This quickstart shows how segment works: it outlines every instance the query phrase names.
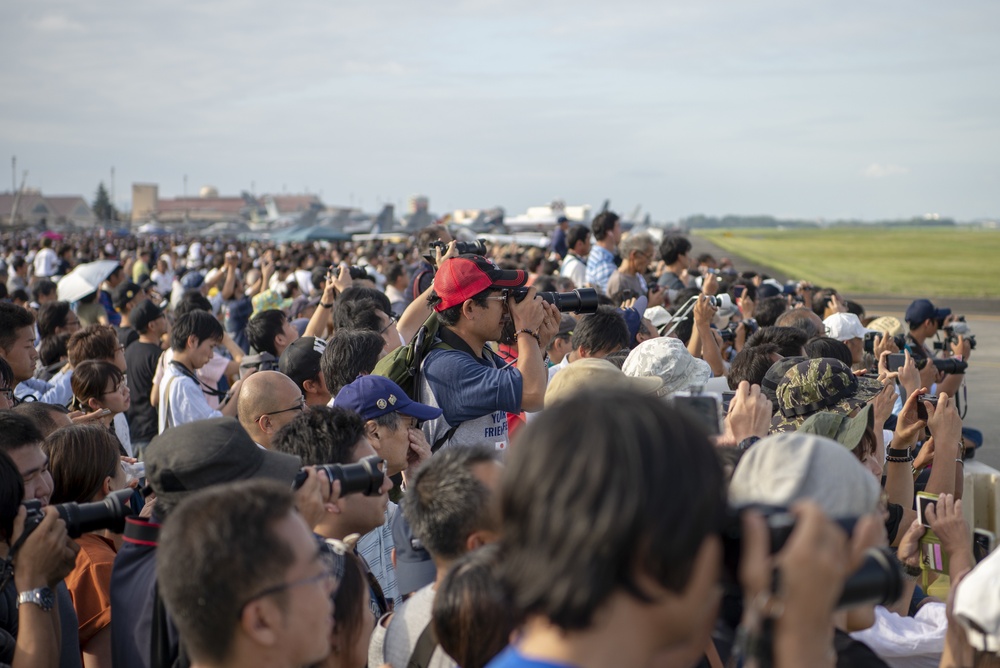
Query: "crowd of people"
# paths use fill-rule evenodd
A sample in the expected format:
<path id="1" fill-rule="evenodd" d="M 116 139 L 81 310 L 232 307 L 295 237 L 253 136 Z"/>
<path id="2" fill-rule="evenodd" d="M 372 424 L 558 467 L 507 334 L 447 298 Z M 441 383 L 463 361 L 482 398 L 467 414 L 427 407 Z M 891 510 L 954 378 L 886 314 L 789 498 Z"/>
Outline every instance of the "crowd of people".
<path id="1" fill-rule="evenodd" d="M 0 244 L 0 418 L 0 664 L 19 668 L 221 666 L 542 668 L 608 666 L 1000 666 L 1000 556 L 976 541 L 962 508 L 964 466 L 983 438 L 962 421 L 961 396 L 974 341 L 958 313 L 918 298 L 901 314 L 872 314 L 832 289 L 779 281 L 706 254 L 695 257 L 687 237 L 623 231 L 617 214 L 604 210 L 588 226 L 561 219 L 547 248 L 495 245 L 475 254 L 436 224 L 404 242 L 286 243 L 189 239 L 7 234 Z"/>

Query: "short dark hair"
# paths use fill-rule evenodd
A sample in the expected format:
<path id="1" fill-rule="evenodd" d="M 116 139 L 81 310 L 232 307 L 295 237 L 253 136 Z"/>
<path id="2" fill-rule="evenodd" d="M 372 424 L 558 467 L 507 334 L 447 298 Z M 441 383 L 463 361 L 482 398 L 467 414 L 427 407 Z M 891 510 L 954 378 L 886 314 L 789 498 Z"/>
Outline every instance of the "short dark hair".
<path id="1" fill-rule="evenodd" d="M 435 225 L 431 225 L 423 228 L 417 233 L 415 246 L 422 252 L 427 252 L 430 248 L 430 243 L 443 240 L 447 233 L 446 229 Z"/>
<path id="2" fill-rule="evenodd" d="M 30 445 L 40 444 L 44 438 L 40 430 L 28 416 L 10 411 L 0 411 L 0 450 L 8 453 Z"/>
<path id="3" fill-rule="evenodd" d="M 178 318 L 188 313 L 195 311 L 202 311 L 211 313 L 213 309 L 210 301 L 198 290 L 194 289 L 185 291 L 176 307 L 174 309 L 174 317 Z"/>
<path id="4" fill-rule="evenodd" d="M 282 583 L 287 571 L 295 562 L 294 551 L 273 529 L 276 524 L 294 512 L 292 493 L 287 488 L 271 481 L 245 481 L 196 491 L 179 503 L 164 522 L 157 550 L 157 585 L 165 603 L 193 659 L 222 662 L 230 652 L 242 609 L 252 593 Z"/>
<path id="5" fill-rule="evenodd" d="M 329 340 L 321 358 L 320 365 L 328 391 L 334 396 L 345 386 L 352 382 L 361 375 L 368 374 L 373 371 L 385 346 L 385 342 L 379 334 L 370 330 L 336 330 Z"/>
<path id="6" fill-rule="evenodd" d="M 380 332 L 383 326 L 378 313 L 382 310 L 375 300 L 368 298 L 354 300 L 339 300 L 334 308 L 333 319 L 335 332 L 342 329 L 353 330 L 362 330 Z"/>
<path id="7" fill-rule="evenodd" d="M 106 360 L 113 359 L 116 355 L 117 351 L 120 346 L 115 329 L 111 325 L 92 324 L 74 333 L 67 342 L 67 354 L 70 362 L 74 367 L 86 360 L 93 360 L 97 359 Z"/>
<path id="8" fill-rule="evenodd" d="M 42 365 L 47 367 L 60 361 L 62 357 L 68 356 L 68 342 L 72 335 L 67 332 L 62 332 L 64 333 L 51 335 L 42 339 L 38 347 L 39 357 Z"/>
<path id="9" fill-rule="evenodd" d="M 808 340 L 804 346 L 807 357 L 812 358 L 831 358 L 836 359 L 842 362 L 848 367 L 853 366 L 853 356 L 848 346 L 844 343 L 831 337 L 823 336 L 818 336 Z"/>
<path id="10" fill-rule="evenodd" d="M 393 284 L 402 276 L 407 275 L 406 267 L 401 263 L 397 262 L 390 265 L 386 273 L 386 278 L 389 284 Z"/>
<path id="11" fill-rule="evenodd" d="M 172 336 L 172 347 L 175 352 L 183 352 L 186 348 L 188 339 L 193 335 L 200 343 L 208 340 L 216 340 L 221 341 L 224 335 L 223 327 L 215 317 L 206 311 L 194 310 L 178 318 L 173 325 Z"/>
<path id="12" fill-rule="evenodd" d="M 772 326 L 759 328 L 746 342 L 746 346 L 751 347 L 765 343 L 772 343 L 778 346 L 780 354 L 785 357 L 801 356 L 803 347 L 807 340 L 806 334 L 800 329 L 789 327 Z"/>
<path id="13" fill-rule="evenodd" d="M 105 427 L 96 425 L 74 425 L 59 429 L 49 434 L 42 446 L 43 450 L 49 458 L 53 484 L 50 502 L 56 504 L 69 502 L 89 503 L 100 490 L 106 477 L 114 477 L 121 466 L 118 441 Z"/>
<path id="14" fill-rule="evenodd" d="M 299 414 L 289 423 L 281 427 L 272 438 L 271 445 L 274 450 L 299 456 L 304 467 L 326 464 L 346 464 L 355 462 L 355 450 L 358 443 L 365 435 L 365 422 L 361 416 L 352 411 L 335 407 L 317 406 Z"/>
<path id="15" fill-rule="evenodd" d="M 71 386 L 76 403 L 81 409 L 88 410 L 85 403 L 92 398 L 102 399 L 109 381 L 113 382 L 116 387 L 123 381 L 124 375 L 115 364 L 101 359 L 86 359 L 75 366 L 71 380 Z"/>
<path id="16" fill-rule="evenodd" d="M 781 326 L 794 327 L 805 332 L 807 337 L 810 338 L 823 334 L 819 329 L 813 319 L 809 317 L 813 312 L 805 307 L 797 307 L 783 313 L 775 320 L 774 325 Z"/>
<path id="17" fill-rule="evenodd" d="M 608 234 L 612 232 L 615 226 L 621 218 L 617 214 L 611 211 L 603 211 L 594 218 L 591 225 L 592 231 L 595 238 L 599 241 L 603 240 Z"/>
<path id="18" fill-rule="evenodd" d="M 535 421 L 523 428 L 519 447 L 511 452 L 502 485 L 501 502 L 504 521 L 504 571 L 518 612 L 542 615 L 564 631 L 590 627 L 595 613 L 616 590 L 642 601 L 652 600 L 636 579 L 637 570 L 672 592 L 681 592 L 687 584 L 695 558 L 705 538 L 718 531 L 725 506 L 721 466 L 705 433 L 682 413 L 656 397 L 629 391 L 613 392 L 586 389 L 542 412 Z M 685 462 L 685 473 L 664 484 L 662 473 L 680 462 Z M 685 512 L 663 512 L 681 506 Z"/>
<path id="19" fill-rule="evenodd" d="M 0 540 L 9 541 L 13 536 L 13 525 L 24 498 L 24 484 L 23 479 L 18 468 L 9 455 L 5 450 L 0 449 Z"/>
<path id="20" fill-rule="evenodd" d="M 378 309 L 390 315 L 392 311 L 391 303 L 387 295 L 383 292 L 375 288 L 366 286 L 353 286 L 341 292 L 338 298 L 338 303 L 367 299 L 375 300 Z"/>
<path id="21" fill-rule="evenodd" d="M 591 232 L 585 225 L 575 225 L 568 230 L 566 234 L 566 239 L 567 247 L 571 250 L 580 242 L 588 242 Z"/>
<path id="22" fill-rule="evenodd" d="M 56 293 L 57 287 L 55 283 L 47 278 L 43 278 L 38 280 L 32 287 L 32 296 L 35 301 L 39 301 L 41 297 L 47 296 Z"/>
<path id="23" fill-rule="evenodd" d="M 17 339 L 17 330 L 34 325 L 35 317 L 28 309 L 9 302 L 0 302 L 0 349 L 8 351 Z"/>
<path id="24" fill-rule="evenodd" d="M 434 597 L 432 619 L 435 635 L 442 649 L 463 668 L 483 668 L 510 642 L 510 633 L 519 626 L 521 619 L 511 604 L 509 592 L 500 575 L 501 553 L 498 545 L 492 544 L 468 553 L 450 567 Z"/>
<path id="25" fill-rule="evenodd" d="M 42 340 L 54 334 L 56 328 L 65 326 L 66 318 L 71 310 L 70 303 L 66 301 L 56 301 L 43 304 L 38 310 L 37 321 L 39 335 Z"/>
<path id="26" fill-rule="evenodd" d="M 674 264 L 680 256 L 689 253 L 692 248 L 690 241 L 682 236 L 670 235 L 663 238 L 660 245 L 660 256 L 663 262 L 668 265 Z"/>
<path id="27" fill-rule="evenodd" d="M 466 540 L 469 534 L 478 529 L 495 529 L 495 520 L 490 508 L 492 493 L 472 472 L 474 465 L 499 461 L 495 448 L 484 446 L 445 449 L 424 463 L 409 482 L 402 510 L 413 532 L 433 556 L 450 561 L 466 553 Z"/>
<path id="28" fill-rule="evenodd" d="M 276 309 L 269 309 L 257 313 L 250 318 L 245 329 L 245 333 L 252 347 L 259 353 L 266 352 L 277 357 L 278 353 L 275 341 L 276 337 L 283 333 L 285 325 L 289 320 L 283 311 Z"/>
<path id="29" fill-rule="evenodd" d="M 27 417 L 32 421 L 42 434 L 43 438 L 47 438 L 49 434 L 66 425 L 57 423 L 53 416 L 56 413 L 67 414 L 68 410 L 65 406 L 37 401 L 27 401 L 19 404 L 11 409 L 13 411 Z"/>
<path id="30" fill-rule="evenodd" d="M 787 307 L 787 303 L 784 297 L 778 296 L 773 296 L 759 301 L 755 306 L 753 312 L 753 316 L 759 326 L 764 327 L 774 326 L 778 317 L 784 313 Z"/>
<path id="31" fill-rule="evenodd" d="M 574 350 L 581 348 L 590 355 L 616 351 L 629 346 L 629 334 L 626 322 L 620 311 L 611 306 L 601 305 L 594 314 L 580 316 L 571 338 L 571 345 Z"/>
<path id="32" fill-rule="evenodd" d="M 733 359 L 727 376 L 727 381 L 731 390 L 736 390 L 741 381 L 745 380 L 752 384 L 760 385 L 765 375 L 773 364 L 772 356 L 780 354 L 778 346 L 772 343 L 764 343 L 753 347 L 745 346 Z"/>

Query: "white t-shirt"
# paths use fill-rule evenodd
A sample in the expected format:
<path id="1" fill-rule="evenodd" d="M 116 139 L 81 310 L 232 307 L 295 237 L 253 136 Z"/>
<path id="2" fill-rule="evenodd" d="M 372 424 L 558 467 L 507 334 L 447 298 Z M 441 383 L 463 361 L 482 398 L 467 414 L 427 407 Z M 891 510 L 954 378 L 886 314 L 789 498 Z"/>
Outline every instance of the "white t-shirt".
<path id="1" fill-rule="evenodd" d="M 52 277 L 56 272 L 59 265 L 59 260 L 55 251 L 50 248 L 42 248 L 37 254 L 34 259 L 34 275 L 37 277 Z"/>

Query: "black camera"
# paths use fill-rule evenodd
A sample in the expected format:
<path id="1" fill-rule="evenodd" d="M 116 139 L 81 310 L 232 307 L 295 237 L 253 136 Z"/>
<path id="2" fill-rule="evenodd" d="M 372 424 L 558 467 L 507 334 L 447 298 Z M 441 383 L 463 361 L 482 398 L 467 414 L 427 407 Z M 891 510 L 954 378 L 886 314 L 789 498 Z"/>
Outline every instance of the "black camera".
<path id="1" fill-rule="evenodd" d="M 474 241 L 456 241 L 456 250 L 459 255 L 465 255 L 470 254 L 482 256 L 486 257 L 487 253 L 486 239 L 478 239 Z M 447 248 L 447 244 L 442 241 L 434 241 L 429 244 L 429 248 L 439 248 L 443 251 Z"/>
<path id="2" fill-rule="evenodd" d="M 349 269 L 350 278 L 353 280 L 364 280 L 362 279 L 372 280 L 372 276 L 362 267 L 356 266 L 350 266 Z"/>
<path id="3" fill-rule="evenodd" d="M 870 331 L 865 334 L 863 345 L 864 352 L 871 354 L 874 354 L 875 336 L 888 336 L 888 334 L 884 334 L 877 332 L 872 332 Z M 902 351 L 905 347 L 906 343 L 904 335 L 894 335 L 892 338 L 898 350 Z"/>
<path id="4" fill-rule="evenodd" d="M 597 312 L 599 302 L 598 292 L 592 288 L 580 288 L 572 291 L 563 293 L 551 292 L 538 292 L 537 294 L 543 301 L 555 305 L 560 312 L 567 313 L 592 314 Z M 519 304 L 528 294 L 528 288 L 517 288 L 509 291 L 509 295 Z"/>
<path id="5" fill-rule="evenodd" d="M 740 323 L 736 322 L 731 322 L 724 328 L 718 330 L 721 337 L 724 342 L 735 342 L 737 329 Z M 759 325 L 755 319 L 751 318 L 747 318 L 742 321 L 746 334 L 747 339 L 759 330 Z"/>
<path id="6" fill-rule="evenodd" d="M 131 509 L 127 504 L 133 493 L 132 487 L 108 493 L 103 501 L 81 504 L 70 502 L 54 506 L 65 523 L 69 537 L 76 538 L 91 531 L 107 529 L 120 534 L 124 531 L 126 518 L 132 515 Z M 44 512 L 40 501 L 33 499 L 24 502 L 27 512 L 24 531 L 26 536 L 31 533 L 40 523 L 44 517 Z"/>
<path id="7" fill-rule="evenodd" d="M 952 374 L 960 374 L 965 372 L 969 364 L 963 360 L 959 360 L 954 358 L 938 359 L 934 358 L 932 361 L 935 367 L 942 372 Z"/>
<path id="8" fill-rule="evenodd" d="M 938 395 L 933 395 L 923 394 L 918 396 L 918 399 L 916 407 L 918 419 L 926 421 L 929 416 L 924 402 L 928 402 L 936 408 L 938 403 Z"/>
<path id="9" fill-rule="evenodd" d="M 868 551 L 860 568 L 848 578 L 837 604 L 837 610 L 864 604 L 886 605 L 898 599 L 902 590 L 902 579 L 899 567 L 889 551 L 884 548 L 876 548 Z M 725 570 L 731 583 L 739 583 L 738 577 L 742 530 L 739 514 L 746 508 L 736 509 L 729 508 L 727 512 L 722 532 Z M 781 550 L 795 528 L 795 516 L 785 509 L 771 506 L 752 505 L 747 507 L 762 512 L 768 525 L 770 540 L 770 553 L 774 554 Z M 848 534 L 852 533 L 857 521 L 856 517 L 835 520 Z"/>
<path id="10" fill-rule="evenodd" d="M 354 464 L 329 464 L 316 466 L 318 470 L 325 472 L 328 479 L 331 483 L 335 480 L 341 480 L 341 496 L 358 493 L 368 496 L 378 495 L 383 484 L 385 475 L 385 460 L 377 456 L 368 456 Z M 307 477 L 307 471 L 300 471 L 296 476 L 292 485 L 293 490 L 299 489 L 304 483 Z"/>

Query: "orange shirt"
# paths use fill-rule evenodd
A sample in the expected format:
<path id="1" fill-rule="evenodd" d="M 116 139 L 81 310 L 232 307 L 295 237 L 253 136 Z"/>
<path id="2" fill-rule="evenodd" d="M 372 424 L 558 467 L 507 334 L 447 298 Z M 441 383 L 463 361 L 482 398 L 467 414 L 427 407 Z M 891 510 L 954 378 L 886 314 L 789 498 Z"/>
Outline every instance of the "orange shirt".
<path id="1" fill-rule="evenodd" d="M 86 534 L 76 539 L 80 549 L 74 569 L 65 580 L 73 601 L 79 621 L 79 638 L 82 647 L 101 630 L 110 623 L 111 617 L 110 583 L 113 563 L 116 555 L 116 550 L 113 541 L 96 534 Z"/>

